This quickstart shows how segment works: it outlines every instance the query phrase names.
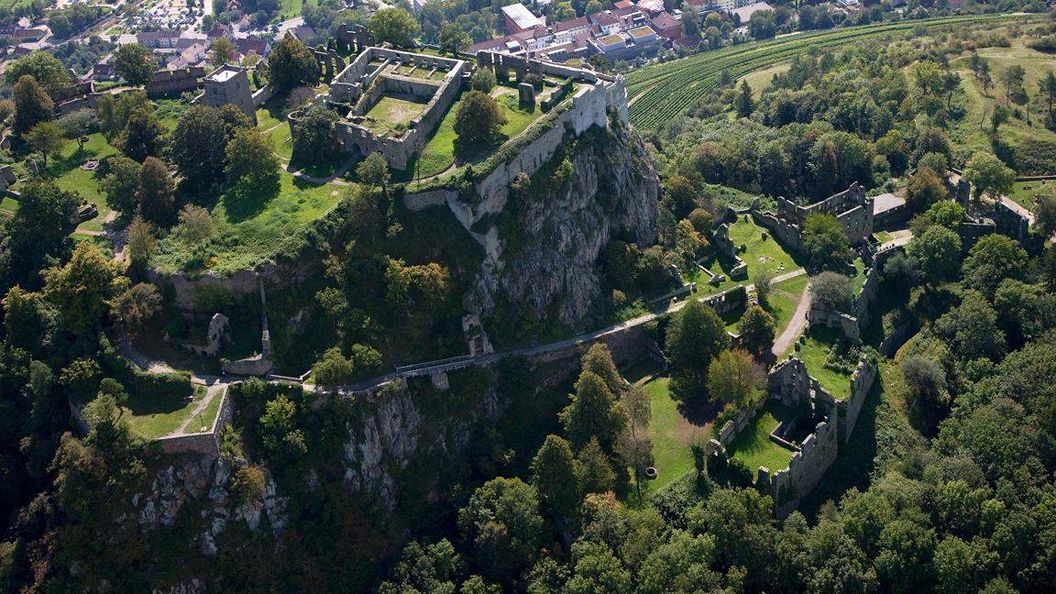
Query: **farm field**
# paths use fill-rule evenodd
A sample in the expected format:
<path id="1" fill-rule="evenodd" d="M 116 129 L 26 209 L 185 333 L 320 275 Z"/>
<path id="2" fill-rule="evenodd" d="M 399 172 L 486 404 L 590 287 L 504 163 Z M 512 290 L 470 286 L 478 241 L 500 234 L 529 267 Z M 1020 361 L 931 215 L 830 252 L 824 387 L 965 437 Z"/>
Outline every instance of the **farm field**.
<path id="1" fill-rule="evenodd" d="M 665 63 L 652 65 L 634 71 L 626 76 L 628 95 L 631 100 L 629 112 L 631 122 L 640 128 L 655 129 L 679 115 L 708 90 L 717 87 L 721 71 L 728 70 L 735 79 L 789 61 L 793 56 L 804 53 L 812 48 L 838 47 L 866 39 L 901 34 L 921 25 L 930 28 L 951 25 L 963 25 L 991 20 L 997 21 L 1007 16 L 962 16 L 926 19 L 833 30 L 760 42 L 752 42 L 711 51 Z"/>
<path id="2" fill-rule="evenodd" d="M 738 82 L 743 81 L 748 83 L 753 92 L 753 96 L 757 98 L 761 96 L 762 92 L 770 83 L 776 75 L 786 73 L 790 68 L 790 63 L 783 63 L 771 67 L 755 71 L 742 77 Z"/>

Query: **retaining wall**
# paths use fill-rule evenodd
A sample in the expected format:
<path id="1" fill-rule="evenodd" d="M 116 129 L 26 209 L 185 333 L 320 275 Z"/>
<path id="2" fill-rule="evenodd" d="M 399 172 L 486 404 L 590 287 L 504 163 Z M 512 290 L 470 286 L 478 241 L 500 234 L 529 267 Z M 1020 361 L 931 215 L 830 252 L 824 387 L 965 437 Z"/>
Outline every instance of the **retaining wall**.
<path id="1" fill-rule="evenodd" d="M 153 441 L 165 454 L 182 454 L 191 453 L 215 457 L 219 456 L 220 448 L 220 432 L 232 421 L 234 410 L 233 400 L 227 388 L 220 396 L 222 400 L 215 419 L 209 431 L 203 433 L 191 434 L 159 438 Z"/>

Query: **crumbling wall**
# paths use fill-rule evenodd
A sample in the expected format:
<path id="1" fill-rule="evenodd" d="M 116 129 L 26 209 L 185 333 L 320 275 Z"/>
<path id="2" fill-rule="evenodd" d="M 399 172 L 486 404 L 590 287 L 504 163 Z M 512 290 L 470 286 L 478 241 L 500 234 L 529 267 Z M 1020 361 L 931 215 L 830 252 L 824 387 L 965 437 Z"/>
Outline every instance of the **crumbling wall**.
<path id="1" fill-rule="evenodd" d="M 839 434 L 843 443 L 847 443 L 850 439 L 858 417 L 871 389 L 877 374 L 877 367 L 874 361 L 867 357 L 863 357 L 857 365 L 850 381 L 850 388 L 848 397 L 837 402 L 839 413 Z"/>
<path id="2" fill-rule="evenodd" d="M 818 423 L 813 433 L 803 441 L 798 452 L 793 453 L 789 461 L 788 467 L 772 474 L 764 467 L 758 468 L 757 487 L 773 497 L 776 515 L 780 518 L 785 517 L 797 508 L 802 498 L 809 494 L 821 480 L 838 455 L 839 449 L 836 426 L 831 420 L 835 414 L 835 409 L 830 408 L 826 421 Z"/>

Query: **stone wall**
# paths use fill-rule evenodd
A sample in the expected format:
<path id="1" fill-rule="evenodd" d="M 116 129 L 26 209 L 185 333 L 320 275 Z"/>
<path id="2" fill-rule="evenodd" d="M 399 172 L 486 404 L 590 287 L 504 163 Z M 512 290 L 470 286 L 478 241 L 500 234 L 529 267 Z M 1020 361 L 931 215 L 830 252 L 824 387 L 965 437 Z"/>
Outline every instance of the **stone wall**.
<path id="1" fill-rule="evenodd" d="M 210 429 L 203 433 L 190 434 L 158 438 L 154 442 L 165 454 L 196 454 L 214 457 L 219 456 L 220 436 L 222 429 L 230 423 L 233 417 L 234 409 L 233 401 L 226 388 L 218 397 L 222 398 L 217 414 Z"/>
<path id="2" fill-rule="evenodd" d="M 779 400 L 787 407 L 799 407 L 805 402 L 810 402 L 814 419 L 825 419 L 816 425 L 814 432 L 802 441 L 798 451 L 792 453 L 787 469 L 757 468 L 756 486 L 764 493 L 772 496 L 777 517 L 785 517 L 798 506 L 799 502 L 814 489 L 838 455 L 840 442 L 847 443 L 876 376 L 877 368 L 871 360 L 864 358 L 860 361 L 850 381 L 849 394 L 846 399 L 838 401 L 822 387 L 816 379 L 810 376 L 804 361 L 791 357 L 773 366 L 767 376 L 766 390 L 769 398 Z M 708 456 L 726 457 L 725 448 L 758 412 L 765 403 L 764 399 L 748 409 L 740 411 L 734 420 L 727 422 L 719 431 L 717 438 L 710 443 Z"/>
<path id="3" fill-rule="evenodd" d="M 862 407 L 871 389 L 877 374 L 876 364 L 869 358 L 863 356 L 852 375 L 848 397 L 837 402 L 839 413 L 839 434 L 842 441 L 846 443 L 850 440 L 853 430 Z"/>
<path id="4" fill-rule="evenodd" d="M 712 244 L 720 254 L 735 261 L 735 265 L 730 272 L 730 278 L 736 280 L 747 278 L 747 265 L 739 255 L 737 248 L 729 238 L 729 224 L 724 223 L 715 229 L 712 235 Z"/>
<path id="5" fill-rule="evenodd" d="M 818 423 L 813 433 L 804 439 L 798 452 L 793 453 L 789 461 L 788 467 L 772 474 L 764 467 L 758 468 L 757 487 L 773 497 L 777 517 L 784 518 L 797 508 L 802 498 L 809 494 L 821 480 L 838 455 L 839 449 L 836 427 L 831 421 L 835 409 L 829 408 L 828 420 Z"/>
<path id="6" fill-rule="evenodd" d="M 553 121 L 549 128 L 520 150 L 515 157 L 501 164 L 476 185 L 477 194 L 485 198 L 470 210 L 471 225 L 487 214 L 499 214 L 504 208 L 512 181 L 521 173 L 530 177 L 549 160 L 564 143 L 566 129 L 577 137 L 593 126 L 605 127 L 608 123 L 608 94 L 603 82 L 580 89 L 573 95 L 570 108 L 560 113 Z"/>
<path id="7" fill-rule="evenodd" d="M 779 218 L 772 213 L 753 209 L 751 213 L 754 221 L 768 230 L 780 243 L 793 251 L 798 252 L 802 250 L 800 238 L 800 233 L 799 226 L 791 222 Z"/>
<path id="8" fill-rule="evenodd" d="M 783 197 L 778 197 L 776 201 L 778 213 L 775 217 L 798 229 L 809 215 L 819 213 L 834 215 L 845 229 L 851 242 L 855 244 L 868 242 L 873 232 L 873 199 L 865 195 L 864 189 L 856 181 L 847 189 L 818 202 L 803 206 Z"/>
<path id="9" fill-rule="evenodd" d="M 271 287 L 282 287 L 302 280 L 308 271 L 300 270 L 292 270 L 284 266 L 268 263 L 253 269 L 245 269 L 234 272 L 231 276 L 223 276 L 209 272 L 195 277 L 182 272 L 170 274 L 162 273 L 155 270 L 148 271 L 147 276 L 148 281 L 161 287 L 171 287 L 174 292 L 174 304 L 181 312 L 212 314 L 212 311 L 198 311 L 196 307 L 196 295 L 200 289 L 207 288 L 225 291 L 236 300 L 249 294 L 259 292 L 258 276 Z"/>
<path id="10" fill-rule="evenodd" d="M 808 312 L 807 319 L 811 325 L 818 325 L 840 330 L 844 336 L 853 341 L 859 340 L 860 336 L 859 322 L 858 318 L 850 314 L 826 308 L 812 302 L 811 307 Z"/>
<path id="11" fill-rule="evenodd" d="M 177 70 L 163 70 L 155 73 L 145 87 L 146 92 L 149 98 L 153 99 L 198 89 L 202 84 L 202 78 L 206 73 L 204 67 L 196 66 Z"/>

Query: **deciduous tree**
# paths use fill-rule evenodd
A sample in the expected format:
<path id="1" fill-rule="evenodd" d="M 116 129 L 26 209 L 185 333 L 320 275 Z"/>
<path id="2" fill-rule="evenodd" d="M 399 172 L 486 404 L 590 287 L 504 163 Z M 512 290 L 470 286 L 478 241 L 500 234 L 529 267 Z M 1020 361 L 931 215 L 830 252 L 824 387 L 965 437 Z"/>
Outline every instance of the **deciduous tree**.
<path id="1" fill-rule="evenodd" d="M 65 138 L 61 128 L 55 121 L 42 121 L 34 126 L 30 131 L 25 134 L 25 140 L 31 147 L 42 155 L 44 167 L 47 167 L 47 156 L 59 152 L 65 143 Z"/>
<path id="2" fill-rule="evenodd" d="M 670 361 L 672 379 L 671 384 L 672 393 L 683 400 L 702 393 L 706 388 L 707 371 L 711 360 L 728 346 L 729 339 L 721 318 L 708 306 L 693 299 L 680 311 L 674 315 L 668 326 L 665 343 L 665 349 Z"/>
<path id="3" fill-rule="evenodd" d="M 12 90 L 15 107 L 15 113 L 13 128 L 17 134 L 25 134 L 39 123 L 53 118 L 54 103 L 42 86 L 31 75 L 23 75 L 15 84 Z"/>
<path id="4" fill-rule="evenodd" d="M 98 325 L 109 307 L 109 302 L 127 286 L 128 279 L 121 275 L 120 265 L 106 257 L 92 242 L 80 242 L 76 247 L 70 260 L 65 265 L 47 270 L 44 274 L 45 285 L 44 296 L 55 307 L 65 328 L 77 335 L 83 334 Z"/>
<path id="5" fill-rule="evenodd" d="M 811 266 L 815 270 L 843 271 L 851 260 L 852 252 L 847 234 L 843 227 L 834 215 L 815 213 L 807 216 L 803 224 L 803 232 L 802 245 Z"/>
<path id="6" fill-rule="evenodd" d="M 757 356 L 769 351 L 772 347 L 775 339 L 776 327 L 773 317 L 757 304 L 747 307 L 738 324 L 741 345 L 749 352 Z"/>
<path id="7" fill-rule="evenodd" d="M 155 157 L 146 157 L 140 170 L 140 174 L 137 195 L 140 211 L 148 220 L 158 223 L 166 223 L 171 221 L 175 209 L 174 199 L 175 183 L 165 163 Z"/>
<path id="8" fill-rule="evenodd" d="M 289 91 L 295 87 L 303 85 L 314 86 L 319 80 L 322 74 L 321 70 L 311 51 L 304 43 L 292 36 L 286 35 L 279 41 L 268 55 L 268 62 L 269 82 L 280 93 Z"/>
<path id="9" fill-rule="evenodd" d="M 522 571 L 534 562 L 544 541 L 545 520 L 540 514 L 539 495 L 535 488 L 516 478 L 496 478 L 487 482 L 475 491 L 466 506 L 459 511 L 458 524 L 461 534 L 470 545 L 477 567 L 481 568 L 488 577 L 507 584 L 521 575 Z"/>
<path id="10" fill-rule="evenodd" d="M 506 118 L 492 96 L 474 90 L 467 92 L 457 107 L 454 129 L 458 137 L 458 141 L 467 146 L 476 146 L 489 144 L 499 137 L 502 125 L 506 123 Z"/>
<path id="11" fill-rule="evenodd" d="M 141 164 L 123 155 L 115 155 L 108 158 L 104 163 L 106 173 L 99 183 L 100 190 L 105 194 L 107 203 L 112 209 L 127 215 L 135 213 L 139 206 L 137 194 L 141 169 Z"/>
<path id="12" fill-rule="evenodd" d="M 148 49 L 136 43 L 120 45 L 114 55 L 113 62 L 115 72 L 131 85 L 143 85 L 150 81 L 151 77 L 158 69 L 157 61 L 152 52 Z"/>
<path id="13" fill-rule="evenodd" d="M 533 459 L 530 467 L 531 483 L 538 492 L 543 506 L 557 522 L 562 523 L 572 520 L 576 517 L 582 498 L 582 494 L 572 449 L 567 440 L 555 435 L 548 435 Z"/>
<path id="14" fill-rule="evenodd" d="M 401 8 L 387 8 L 375 12 L 369 20 L 368 27 L 371 33 L 378 42 L 389 42 L 396 47 L 405 48 L 412 47 L 419 30 L 418 22 L 410 13 Z"/>
<path id="15" fill-rule="evenodd" d="M 906 248 L 907 254 L 918 262 L 924 279 L 925 287 L 933 286 L 951 278 L 957 272 L 961 259 L 961 244 L 960 237 L 953 231 L 942 226 L 937 225 L 928 228 L 920 236 L 914 236 Z"/>

